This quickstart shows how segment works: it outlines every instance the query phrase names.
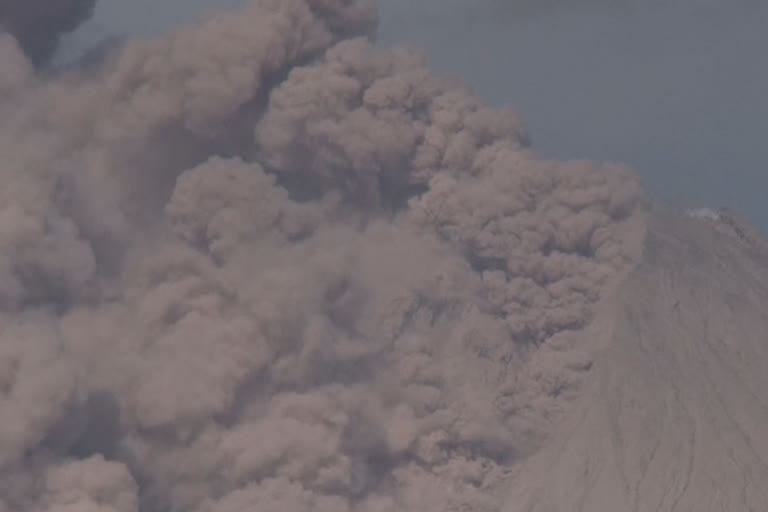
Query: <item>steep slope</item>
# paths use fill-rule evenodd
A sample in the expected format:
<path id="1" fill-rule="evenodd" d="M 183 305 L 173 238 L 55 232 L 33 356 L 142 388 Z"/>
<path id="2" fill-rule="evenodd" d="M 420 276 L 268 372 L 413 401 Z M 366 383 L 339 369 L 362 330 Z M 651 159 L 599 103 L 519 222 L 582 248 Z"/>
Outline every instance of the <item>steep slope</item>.
<path id="1" fill-rule="evenodd" d="M 620 289 L 614 300 L 603 307 L 603 325 L 612 324 L 583 398 L 552 444 L 523 470 L 524 480 L 513 492 L 507 510 L 515 512 L 651 512 L 764 511 L 768 503 L 768 349 L 768 254 L 761 252 L 760 244 L 740 236 L 741 228 L 732 222 L 699 220 L 657 212 L 650 220 L 642 263 Z"/>

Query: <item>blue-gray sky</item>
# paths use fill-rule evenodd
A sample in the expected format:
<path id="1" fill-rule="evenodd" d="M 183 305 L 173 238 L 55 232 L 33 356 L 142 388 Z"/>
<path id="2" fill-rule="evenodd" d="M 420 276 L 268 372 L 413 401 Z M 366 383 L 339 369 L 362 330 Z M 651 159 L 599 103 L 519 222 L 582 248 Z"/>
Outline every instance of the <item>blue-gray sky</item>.
<path id="1" fill-rule="evenodd" d="M 768 231 L 768 140 L 768 67 L 764 61 L 768 42 L 768 4 L 756 1 L 679 0 L 671 2 L 581 0 L 574 2 L 519 0 L 389 0 L 381 3 L 380 43 L 406 42 L 425 49 L 431 65 L 438 73 L 462 77 L 492 103 L 511 103 L 528 121 L 536 148 L 545 155 L 622 161 L 635 169 L 653 193 L 684 206 L 733 206 Z M 218 7 L 242 4 L 243 0 L 184 0 L 182 9 L 180 0 L 101 0 L 95 18 L 66 42 L 65 51 L 73 52 L 107 35 L 118 33 L 150 33 L 188 22 Z"/>
<path id="2" fill-rule="evenodd" d="M 768 47 L 768 7 L 764 2 L 683 0 L 662 5 L 658 2 L 606 2 L 599 0 L 570 2 L 570 9 L 556 8 L 560 1 L 541 2 L 506 0 L 390 0 L 383 5 L 382 42 L 406 41 L 426 49 L 433 67 L 439 72 L 459 75 L 470 81 L 480 93 L 495 103 L 509 102 L 521 111 L 531 127 L 534 144 L 542 153 L 560 157 L 588 157 L 600 160 L 622 160 L 637 170 L 654 193 L 683 205 L 734 206 L 768 230 L 768 145 L 765 140 L 768 133 L 768 67 L 765 63 L 765 52 Z"/>

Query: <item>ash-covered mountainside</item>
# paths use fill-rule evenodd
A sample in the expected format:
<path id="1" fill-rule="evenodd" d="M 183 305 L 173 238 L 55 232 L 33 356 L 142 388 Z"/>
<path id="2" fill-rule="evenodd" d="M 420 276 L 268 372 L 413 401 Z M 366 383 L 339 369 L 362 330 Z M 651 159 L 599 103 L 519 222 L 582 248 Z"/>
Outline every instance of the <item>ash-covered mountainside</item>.
<path id="1" fill-rule="evenodd" d="M 641 264 L 621 287 L 615 298 L 601 307 L 602 349 L 596 359 L 591 379 L 573 412 L 546 449 L 526 465 L 521 479 L 517 481 L 507 510 L 511 512 L 722 512 L 764 511 L 768 503 L 768 269 L 768 253 L 756 230 L 728 210 L 721 210 L 717 218 L 688 218 L 661 212 L 651 216 Z"/>

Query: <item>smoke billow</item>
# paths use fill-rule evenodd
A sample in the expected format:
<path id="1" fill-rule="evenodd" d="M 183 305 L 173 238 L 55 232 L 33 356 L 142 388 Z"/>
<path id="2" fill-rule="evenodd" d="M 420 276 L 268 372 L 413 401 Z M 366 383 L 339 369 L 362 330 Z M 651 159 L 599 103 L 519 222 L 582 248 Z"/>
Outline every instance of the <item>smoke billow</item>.
<path id="1" fill-rule="evenodd" d="M 513 111 L 489 109 L 466 91 L 429 75 L 419 57 L 407 49 L 381 50 L 367 40 L 375 29 L 375 12 L 367 0 L 254 0 L 240 12 L 223 14 L 163 38 L 130 43 L 98 67 L 45 79 L 36 75 L 11 38 L 0 40 L 0 268 L 0 511 L 179 511 L 224 512 L 244 509 L 305 511 L 498 510 L 503 497 L 497 492 L 571 399 L 591 360 L 574 335 L 590 323 L 592 307 L 616 278 L 633 265 L 644 198 L 632 174 L 617 166 L 540 160 L 528 147 L 527 133 Z"/>
<path id="2" fill-rule="evenodd" d="M 49 61 L 53 55 L 63 34 L 74 31 L 79 25 L 91 17 L 97 0 L 1 0 L 0 5 L 0 31 L 4 30 L 15 36 L 24 52 L 35 65 L 42 65 Z"/>

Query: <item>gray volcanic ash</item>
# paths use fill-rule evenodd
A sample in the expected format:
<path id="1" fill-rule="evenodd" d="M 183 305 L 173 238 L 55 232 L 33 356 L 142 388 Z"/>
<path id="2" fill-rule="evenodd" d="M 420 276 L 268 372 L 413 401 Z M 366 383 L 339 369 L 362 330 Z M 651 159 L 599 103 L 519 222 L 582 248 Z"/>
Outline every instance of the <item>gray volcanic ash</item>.
<path id="1" fill-rule="evenodd" d="M 594 364 L 612 330 L 605 328 L 605 305 L 642 258 L 647 206 L 638 181 L 622 166 L 542 160 L 530 150 L 526 130 L 512 110 L 491 110 L 465 90 L 430 75 L 417 55 L 405 48 L 382 50 L 370 44 L 376 12 L 366 0 L 252 0 L 241 12 L 221 13 L 200 24 L 160 38 L 130 42 L 95 65 L 47 76 L 37 74 L 12 37 L 0 36 L 0 395 L 0 511 L 199 512 L 258 511 L 498 511 L 525 503 L 508 499 L 510 489 L 537 496 L 532 480 L 560 420 L 578 412 L 606 367 Z"/>
<path id="2" fill-rule="evenodd" d="M 49 61 L 53 55 L 59 42 L 61 35 L 71 32 L 91 16 L 97 0 L 0 0 L 0 31 L 4 30 L 14 35 L 23 50 L 36 65 L 42 65 Z"/>

